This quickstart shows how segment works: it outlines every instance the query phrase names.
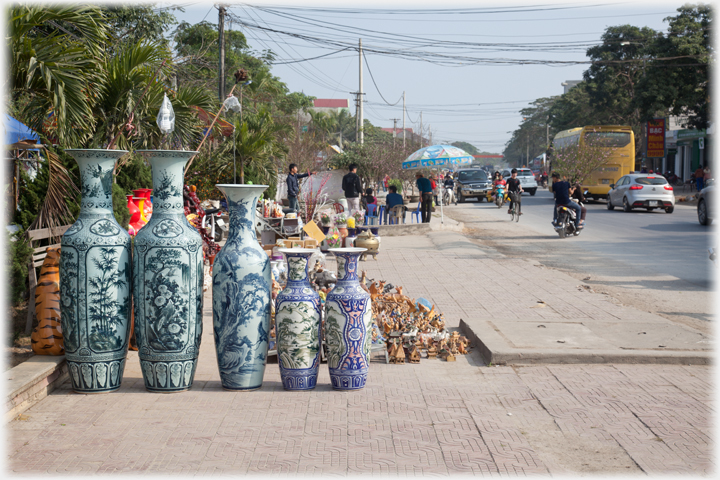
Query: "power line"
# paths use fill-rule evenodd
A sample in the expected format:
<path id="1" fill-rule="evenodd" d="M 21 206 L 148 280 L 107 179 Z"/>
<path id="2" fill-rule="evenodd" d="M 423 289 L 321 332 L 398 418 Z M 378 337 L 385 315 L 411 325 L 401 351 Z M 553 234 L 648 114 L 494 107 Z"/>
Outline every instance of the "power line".
<path id="1" fill-rule="evenodd" d="M 397 101 L 393 104 L 389 103 L 381 93 L 376 83 L 368 62 L 364 52 L 363 51 L 362 55 L 369 72 L 374 85 L 380 96 L 386 104 L 390 106 L 394 106 L 398 104 L 402 99 L 402 94 L 400 97 L 398 101 Z"/>

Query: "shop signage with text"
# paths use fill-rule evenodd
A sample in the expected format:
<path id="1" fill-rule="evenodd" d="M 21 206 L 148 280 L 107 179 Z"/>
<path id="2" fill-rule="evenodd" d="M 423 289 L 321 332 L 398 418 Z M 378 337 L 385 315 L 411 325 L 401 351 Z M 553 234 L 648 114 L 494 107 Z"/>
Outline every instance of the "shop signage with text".
<path id="1" fill-rule="evenodd" d="M 654 119 L 647 122 L 647 148 L 646 157 L 650 158 L 665 157 L 665 118 L 657 118 L 659 119 Z"/>

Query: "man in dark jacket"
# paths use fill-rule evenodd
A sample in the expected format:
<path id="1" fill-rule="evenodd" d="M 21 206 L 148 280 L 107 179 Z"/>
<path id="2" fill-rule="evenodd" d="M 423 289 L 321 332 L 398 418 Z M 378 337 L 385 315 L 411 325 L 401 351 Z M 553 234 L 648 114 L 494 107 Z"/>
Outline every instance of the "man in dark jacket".
<path id="1" fill-rule="evenodd" d="M 299 185 L 298 180 L 306 177 L 317 172 L 309 172 L 302 174 L 297 174 L 298 169 L 296 164 L 289 164 L 289 173 L 286 180 L 287 188 L 287 192 L 289 203 L 289 208 L 297 212 L 299 211 L 299 206 L 297 197 L 299 192 Z"/>
<path id="2" fill-rule="evenodd" d="M 360 178 L 356 173 L 357 169 L 357 165 L 353 163 L 349 165 L 349 172 L 343 177 L 342 186 L 348 205 L 348 215 L 355 211 L 360 210 L 360 194 L 363 192 Z"/>

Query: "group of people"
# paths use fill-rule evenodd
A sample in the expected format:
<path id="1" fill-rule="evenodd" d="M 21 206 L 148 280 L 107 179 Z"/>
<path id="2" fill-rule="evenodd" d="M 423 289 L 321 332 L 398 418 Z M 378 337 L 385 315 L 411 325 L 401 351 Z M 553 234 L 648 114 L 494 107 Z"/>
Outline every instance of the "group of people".
<path id="1" fill-rule="evenodd" d="M 693 174 L 697 189 L 698 192 L 702 190 L 707 182 L 708 179 L 709 181 L 712 177 L 709 167 L 706 165 L 705 167 L 699 166 L 697 170 Z"/>

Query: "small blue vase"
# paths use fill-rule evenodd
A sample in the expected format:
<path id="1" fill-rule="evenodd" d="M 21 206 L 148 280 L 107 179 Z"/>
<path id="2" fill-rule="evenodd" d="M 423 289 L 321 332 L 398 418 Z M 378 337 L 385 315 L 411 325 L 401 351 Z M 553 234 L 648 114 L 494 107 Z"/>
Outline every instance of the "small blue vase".
<path id="1" fill-rule="evenodd" d="M 179 392 L 191 388 L 197 364 L 202 331 L 203 289 L 204 278 L 202 240 L 196 229 L 189 224 L 184 213 L 182 193 L 185 163 L 198 152 L 167 150 L 141 150 L 137 152 L 148 156 L 152 167 L 154 200 L 153 214 L 149 221 L 137 234 L 134 241 L 133 272 L 135 296 L 135 333 L 142 373 L 146 389 L 153 392 Z"/>
<path id="2" fill-rule="evenodd" d="M 320 360 L 320 330 L 321 308 L 320 297 L 312 288 L 308 279 L 308 260 L 316 251 L 315 249 L 296 248 L 278 250 L 287 257 L 288 271 L 287 287 L 277 295 L 276 303 L 275 326 L 276 324 L 278 361 L 283 385 L 286 390 L 310 390 L 316 386 Z"/>
<path id="3" fill-rule="evenodd" d="M 64 151 L 76 159 L 81 177 L 81 209 L 78 219 L 62 237 L 60 268 L 61 320 L 65 352 L 73 390 L 80 393 L 101 393 L 119 389 L 123 374 L 128 346 L 131 302 L 131 243 L 129 234 L 117 222 L 113 214 L 112 193 L 114 162 L 128 152 L 119 150 L 96 150 L 68 149 Z"/>
<path id="4" fill-rule="evenodd" d="M 337 260 L 338 281 L 333 289 L 327 296 L 325 307 L 325 334 L 327 349 L 327 360 L 332 386 L 336 390 L 356 390 L 365 386 L 369 368 L 372 320 L 370 296 L 359 284 L 358 274 L 358 259 L 366 248 L 330 248 L 330 252 L 334 254 Z"/>
<path id="5" fill-rule="evenodd" d="M 227 198 L 229 214 L 229 230 L 227 242 L 216 256 L 213 269 L 213 324 L 215 345 L 222 386 L 228 390 L 253 390 L 261 387 L 264 374 L 269 343 L 270 303 L 271 296 L 270 259 L 257 241 L 255 225 L 257 200 L 268 185 L 215 185 Z"/>

